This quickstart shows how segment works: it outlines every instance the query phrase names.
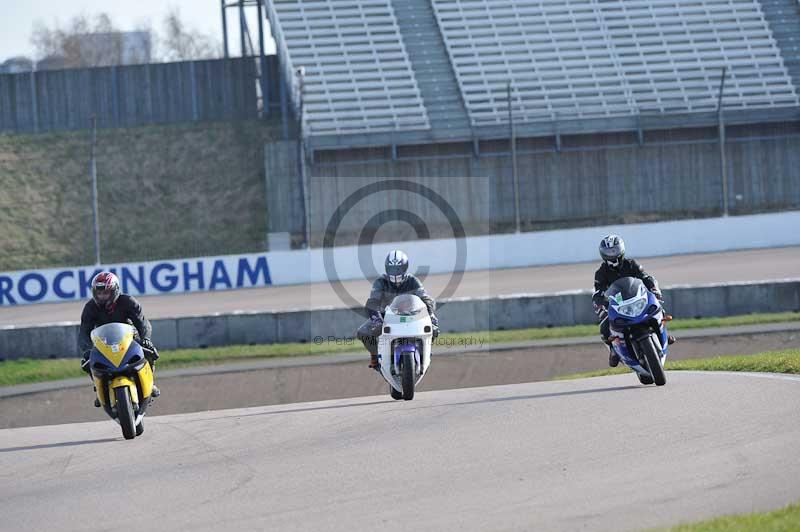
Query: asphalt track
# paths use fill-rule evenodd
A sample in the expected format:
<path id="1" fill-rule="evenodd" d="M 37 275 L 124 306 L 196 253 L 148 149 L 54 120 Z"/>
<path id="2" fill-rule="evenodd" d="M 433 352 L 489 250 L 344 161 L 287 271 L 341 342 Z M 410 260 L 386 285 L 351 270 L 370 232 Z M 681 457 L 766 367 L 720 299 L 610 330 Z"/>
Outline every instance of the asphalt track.
<path id="1" fill-rule="evenodd" d="M 110 421 L 3 430 L 0 436 L 0 530 L 120 530 L 132 524 L 160 530 L 224 531 L 231 530 L 458 530 L 462 531 L 541 530 L 641 530 L 732 513 L 773 509 L 800 499 L 800 462 L 796 454 L 800 433 L 800 378 L 750 374 L 669 372 L 666 387 L 633 385 L 631 375 L 419 393 L 413 402 L 396 402 L 383 396 L 148 418 L 145 435 L 129 442 L 120 439 L 118 427 Z"/>
<path id="2" fill-rule="evenodd" d="M 349 398 L 387 394 L 387 386 L 375 372 L 366 368 L 366 352 L 360 351 L 352 354 L 267 360 L 157 372 L 157 380 L 163 395 L 151 406 L 150 414 L 159 415 Z M 595 337 L 532 342 L 524 346 L 516 344 L 486 346 L 485 350 L 458 353 L 458 349 L 440 349 L 435 352 L 430 371 L 421 384 L 420 391 L 429 391 L 512 384 L 548 380 L 556 376 L 607 368 L 607 352 Z M 49 383 L 0 389 L 0 429 L 103 420 L 106 413 L 91 406 L 94 396 L 89 379 L 81 378 L 60 383 Z M 744 355 L 766 350 L 778 350 L 798 345 L 800 334 L 798 324 L 776 324 L 757 327 L 738 327 L 701 331 L 680 331 L 680 341 L 671 347 L 667 367 L 675 360 L 739 354 Z M 636 383 L 635 376 L 629 375 L 630 381 Z"/>
<path id="3" fill-rule="evenodd" d="M 646 270 L 658 278 L 662 286 L 727 282 L 763 281 L 800 277 L 800 246 L 774 249 L 687 255 L 641 259 Z M 328 283 L 307 285 L 277 286 L 267 288 L 141 297 L 148 318 L 164 318 L 241 311 L 283 311 L 287 310 L 345 306 Z M 591 290 L 597 262 L 513 269 L 467 272 L 453 297 L 475 297 L 531 293 L 550 293 L 569 290 Z M 30 325 L 79 320 L 83 302 L 0 307 L 0 325 Z M 366 301 L 371 284 L 369 280 L 342 283 L 348 291 L 357 301 Z M 425 281 L 426 289 L 437 298 L 442 293 L 451 275 L 431 275 Z"/>

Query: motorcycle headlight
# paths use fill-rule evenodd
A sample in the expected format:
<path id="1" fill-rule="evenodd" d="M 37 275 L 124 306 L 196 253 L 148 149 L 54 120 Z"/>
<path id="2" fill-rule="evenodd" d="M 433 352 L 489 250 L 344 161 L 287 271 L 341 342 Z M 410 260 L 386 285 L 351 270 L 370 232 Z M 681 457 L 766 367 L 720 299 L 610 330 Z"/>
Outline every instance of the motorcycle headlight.
<path id="1" fill-rule="evenodd" d="M 647 298 L 645 297 L 633 302 L 617 307 L 617 312 L 622 315 L 630 317 L 635 317 L 640 315 L 643 311 L 647 305 Z"/>

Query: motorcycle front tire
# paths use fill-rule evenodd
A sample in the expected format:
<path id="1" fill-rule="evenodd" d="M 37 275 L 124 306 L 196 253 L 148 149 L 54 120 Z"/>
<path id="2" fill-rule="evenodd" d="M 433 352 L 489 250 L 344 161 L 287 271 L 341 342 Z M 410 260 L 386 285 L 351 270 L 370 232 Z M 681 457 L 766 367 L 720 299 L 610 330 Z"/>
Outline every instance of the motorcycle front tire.
<path id="1" fill-rule="evenodd" d="M 128 387 L 125 386 L 114 389 L 115 396 L 117 407 L 117 416 L 121 426 L 123 435 L 125 439 L 132 439 L 136 437 L 135 418 L 134 411 Z"/>

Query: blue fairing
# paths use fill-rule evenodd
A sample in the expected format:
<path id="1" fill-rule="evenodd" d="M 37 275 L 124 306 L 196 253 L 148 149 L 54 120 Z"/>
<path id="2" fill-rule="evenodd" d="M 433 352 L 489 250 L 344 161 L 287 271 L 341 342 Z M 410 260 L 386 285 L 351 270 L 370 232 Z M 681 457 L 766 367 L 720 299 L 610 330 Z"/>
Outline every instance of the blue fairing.
<path id="1" fill-rule="evenodd" d="M 646 323 L 650 321 L 663 310 L 660 302 L 652 293 L 647 292 L 647 304 L 641 313 L 636 316 L 624 316 L 618 312 L 616 306 L 611 303 L 608 308 L 608 317 L 610 326 L 614 331 L 624 332 L 627 339 L 630 328 Z M 632 368 L 636 369 L 641 366 L 634 353 L 630 352 L 626 342 L 614 342 L 613 347 L 615 351 L 621 358 L 625 364 Z M 661 348 L 662 356 L 666 356 L 668 351 L 668 335 L 666 327 L 662 320 L 659 324 L 659 333 L 661 346 L 655 346 Z"/>
<path id="2" fill-rule="evenodd" d="M 399 366 L 400 362 L 401 355 L 404 353 L 415 353 L 416 349 L 415 345 L 411 344 L 407 344 L 403 343 L 405 344 L 400 344 L 396 345 L 394 352 L 394 362 L 396 366 Z"/>

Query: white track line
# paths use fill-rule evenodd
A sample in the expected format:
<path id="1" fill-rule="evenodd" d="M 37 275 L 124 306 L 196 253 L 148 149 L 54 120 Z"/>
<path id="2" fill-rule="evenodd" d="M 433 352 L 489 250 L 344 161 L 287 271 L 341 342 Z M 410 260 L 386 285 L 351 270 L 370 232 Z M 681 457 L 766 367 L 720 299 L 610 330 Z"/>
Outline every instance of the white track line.
<path id="1" fill-rule="evenodd" d="M 765 379 L 784 380 L 800 382 L 800 375 L 773 373 L 725 371 L 711 371 L 689 370 L 671 370 L 676 373 L 699 374 L 707 375 L 738 376 L 761 378 Z M 664 368 L 669 372 L 669 368 Z"/>

